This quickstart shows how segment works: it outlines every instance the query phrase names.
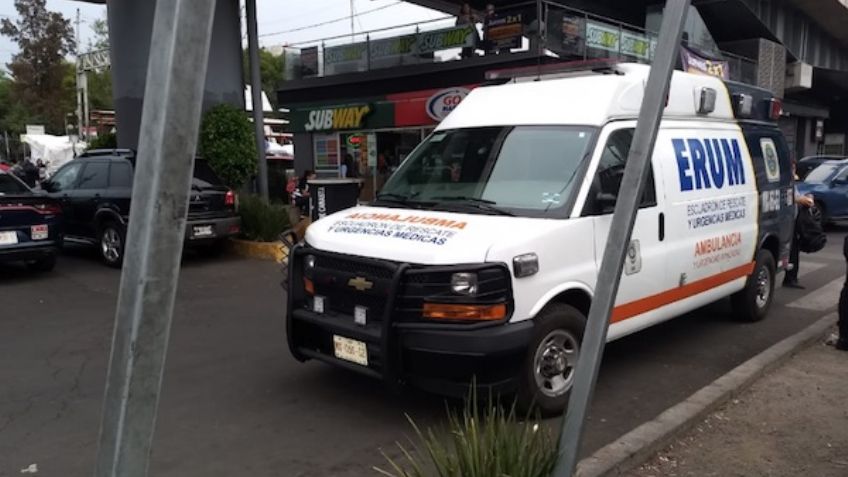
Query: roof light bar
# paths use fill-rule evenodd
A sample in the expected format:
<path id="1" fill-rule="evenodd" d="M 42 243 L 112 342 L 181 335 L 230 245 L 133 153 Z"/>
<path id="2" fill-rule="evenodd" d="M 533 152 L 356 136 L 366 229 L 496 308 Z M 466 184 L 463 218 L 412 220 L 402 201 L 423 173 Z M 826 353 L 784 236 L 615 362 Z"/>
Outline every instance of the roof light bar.
<path id="1" fill-rule="evenodd" d="M 539 77 L 545 75 L 596 71 L 612 69 L 623 61 L 622 59 L 612 58 L 600 59 L 584 60 L 554 63 L 535 65 L 520 67 L 492 70 L 485 72 L 485 79 L 490 81 L 506 79 L 507 80 L 522 77 Z"/>

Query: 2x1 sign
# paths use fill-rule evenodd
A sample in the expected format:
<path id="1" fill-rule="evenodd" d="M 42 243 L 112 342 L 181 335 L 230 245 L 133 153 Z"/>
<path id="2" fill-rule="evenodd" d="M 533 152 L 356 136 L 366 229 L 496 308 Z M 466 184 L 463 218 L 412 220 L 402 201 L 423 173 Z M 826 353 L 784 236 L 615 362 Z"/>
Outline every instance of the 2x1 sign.
<path id="1" fill-rule="evenodd" d="M 450 88 L 438 92 L 429 98 L 426 105 L 427 114 L 435 121 L 441 121 L 468 95 L 469 90 L 465 88 Z"/>

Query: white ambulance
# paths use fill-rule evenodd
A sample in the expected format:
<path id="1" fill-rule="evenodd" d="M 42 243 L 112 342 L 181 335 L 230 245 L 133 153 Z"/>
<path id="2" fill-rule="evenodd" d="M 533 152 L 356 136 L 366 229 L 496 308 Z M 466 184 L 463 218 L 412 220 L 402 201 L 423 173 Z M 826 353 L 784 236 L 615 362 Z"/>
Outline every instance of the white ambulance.
<path id="1" fill-rule="evenodd" d="M 372 204 L 342 211 L 310 225 L 304 244 L 293 249 L 289 273 L 287 330 L 289 350 L 298 360 L 320 360 L 396 384 L 401 382 L 445 394 L 464 394 L 472 381 L 498 392 L 515 393 L 523 406 L 535 402 L 544 413 L 559 413 L 566 404 L 613 211 L 649 71 L 647 65 L 621 64 L 585 71 L 546 70 L 541 78 L 504 78 L 504 71 L 491 75 L 505 83 L 476 88 L 403 163 Z M 765 91 L 712 77 L 675 72 L 653 155 L 651 173 L 636 221 L 609 332 L 611 341 L 730 296 L 735 313 L 747 321 L 765 317 L 773 298 L 775 275 L 787 262 L 794 211 L 791 169 L 787 146 L 776 124 L 781 104 Z"/>

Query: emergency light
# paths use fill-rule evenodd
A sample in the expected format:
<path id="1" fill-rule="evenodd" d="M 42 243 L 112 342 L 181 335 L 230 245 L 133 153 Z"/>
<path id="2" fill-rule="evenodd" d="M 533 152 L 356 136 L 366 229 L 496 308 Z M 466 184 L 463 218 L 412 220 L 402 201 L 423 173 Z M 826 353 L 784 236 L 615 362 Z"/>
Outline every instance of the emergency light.
<path id="1" fill-rule="evenodd" d="M 624 60 L 613 58 L 583 60 L 553 63 L 501 69 L 487 71 L 484 78 L 489 81 L 502 80 L 514 80 L 520 78 L 529 78 L 534 77 L 540 80 L 542 76 L 559 75 L 563 75 L 573 73 L 583 73 L 594 72 L 613 71 L 616 66 Z"/>

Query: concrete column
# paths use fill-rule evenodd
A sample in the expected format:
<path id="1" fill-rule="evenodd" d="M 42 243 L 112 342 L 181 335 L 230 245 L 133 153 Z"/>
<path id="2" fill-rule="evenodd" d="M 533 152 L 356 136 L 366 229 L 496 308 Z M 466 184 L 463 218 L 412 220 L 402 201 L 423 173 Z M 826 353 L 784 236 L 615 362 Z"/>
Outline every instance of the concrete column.
<path id="1" fill-rule="evenodd" d="M 113 93 L 116 114 L 118 142 L 119 147 L 137 149 L 142 107 L 146 78 L 155 1 L 121 0 L 109 0 L 107 4 L 109 30 L 110 34 Z M 244 108 L 241 37 L 238 0 L 218 0 L 215 13 L 208 67 L 205 83 L 203 107 L 204 111 L 214 104 L 228 103 L 240 108 Z"/>

